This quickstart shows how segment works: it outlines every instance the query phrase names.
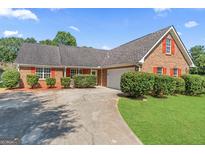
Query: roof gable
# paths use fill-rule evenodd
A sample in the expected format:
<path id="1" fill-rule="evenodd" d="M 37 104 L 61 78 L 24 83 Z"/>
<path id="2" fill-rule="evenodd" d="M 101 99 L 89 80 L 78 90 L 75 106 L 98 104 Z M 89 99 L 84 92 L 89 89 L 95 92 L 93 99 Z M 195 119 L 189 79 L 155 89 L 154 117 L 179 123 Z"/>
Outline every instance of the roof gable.
<path id="1" fill-rule="evenodd" d="M 188 63 L 190 67 L 195 67 L 195 66 L 186 48 L 184 44 L 180 38 L 178 34 L 173 26 L 172 26 L 163 34 L 165 35 L 161 35 L 163 36 L 159 39 L 158 40 L 150 49 L 139 61 L 141 63 L 143 63 L 145 59 L 153 50 L 162 40 L 167 34 L 170 34 L 177 44 L 185 59 Z"/>

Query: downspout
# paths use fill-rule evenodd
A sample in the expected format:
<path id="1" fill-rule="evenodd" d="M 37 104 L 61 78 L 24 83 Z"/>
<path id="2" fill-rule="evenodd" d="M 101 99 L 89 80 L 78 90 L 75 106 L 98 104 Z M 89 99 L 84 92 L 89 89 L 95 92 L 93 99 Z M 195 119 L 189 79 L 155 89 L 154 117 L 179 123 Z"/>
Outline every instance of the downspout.
<path id="1" fill-rule="evenodd" d="M 17 64 L 17 68 L 18 72 L 20 71 L 19 66 L 19 64 Z"/>
<path id="2" fill-rule="evenodd" d="M 64 67 L 64 77 L 66 77 L 67 76 L 66 71 L 66 67 Z"/>

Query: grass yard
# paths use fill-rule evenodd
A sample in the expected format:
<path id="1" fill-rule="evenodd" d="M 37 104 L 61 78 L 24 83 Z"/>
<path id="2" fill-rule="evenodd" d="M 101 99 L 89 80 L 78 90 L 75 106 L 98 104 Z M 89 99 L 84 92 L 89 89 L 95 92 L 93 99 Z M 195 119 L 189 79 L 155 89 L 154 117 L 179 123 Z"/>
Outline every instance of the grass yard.
<path id="1" fill-rule="evenodd" d="M 166 99 L 154 98 L 150 96 L 147 97 L 147 101 L 142 101 L 140 100 L 121 97 L 118 104 L 119 111 L 129 126 L 144 144 L 205 144 L 205 95 L 198 97 L 178 95 L 179 96 L 170 96 Z"/>

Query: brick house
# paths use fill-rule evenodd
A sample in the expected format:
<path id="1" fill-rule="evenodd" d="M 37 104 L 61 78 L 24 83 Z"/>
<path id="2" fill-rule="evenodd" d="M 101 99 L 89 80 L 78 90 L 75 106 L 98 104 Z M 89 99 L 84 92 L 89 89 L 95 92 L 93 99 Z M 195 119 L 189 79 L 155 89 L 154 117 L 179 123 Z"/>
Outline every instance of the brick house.
<path id="1" fill-rule="evenodd" d="M 42 87 L 46 87 L 45 80 L 46 77 L 55 77 L 57 82 L 55 86 L 60 87 L 60 77 L 72 77 L 77 74 L 92 74 L 97 76 L 97 85 L 105 86 L 111 88 L 120 89 L 120 78 L 123 73 L 129 71 L 140 71 L 173 76 L 180 76 L 189 72 L 189 68 L 195 66 L 185 46 L 173 26 L 168 27 L 160 30 L 124 44 L 116 48 L 109 50 L 105 50 L 83 47 L 74 47 L 61 45 L 59 46 L 51 46 L 36 44 L 23 44 L 20 50 L 15 63 L 16 63 L 20 72 L 22 81 L 22 86 L 27 87 L 26 78 L 26 74 L 37 74 L 40 78 L 39 82 Z"/>

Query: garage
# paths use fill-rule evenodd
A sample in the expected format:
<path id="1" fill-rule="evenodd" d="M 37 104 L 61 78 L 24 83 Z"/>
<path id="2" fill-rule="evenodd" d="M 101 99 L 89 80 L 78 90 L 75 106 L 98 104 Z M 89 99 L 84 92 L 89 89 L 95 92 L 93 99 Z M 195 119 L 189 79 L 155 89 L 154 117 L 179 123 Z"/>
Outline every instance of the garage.
<path id="1" fill-rule="evenodd" d="M 128 67 L 130 68 L 126 68 L 112 69 L 108 69 L 107 72 L 107 87 L 115 89 L 120 89 L 120 79 L 122 74 L 126 72 L 133 71 L 135 71 L 135 68 L 133 67 Z"/>

